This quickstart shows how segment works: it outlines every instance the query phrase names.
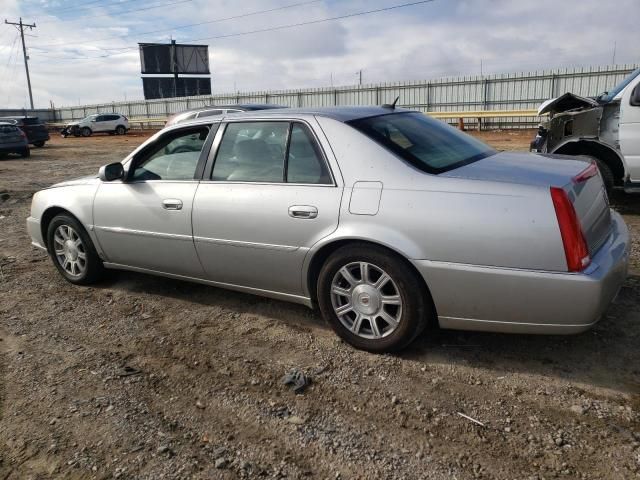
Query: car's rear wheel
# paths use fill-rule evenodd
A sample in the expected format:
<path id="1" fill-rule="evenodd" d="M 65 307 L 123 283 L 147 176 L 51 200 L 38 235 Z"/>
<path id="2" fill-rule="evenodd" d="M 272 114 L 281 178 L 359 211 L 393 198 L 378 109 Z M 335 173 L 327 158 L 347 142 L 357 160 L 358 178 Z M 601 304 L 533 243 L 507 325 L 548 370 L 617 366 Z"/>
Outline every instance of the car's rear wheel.
<path id="1" fill-rule="evenodd" d="M 124 126 L 120 125 L 118 125 L 115 131 L 117 135 L 125 135 L 126 133 L 126 129 Z"/>
<path id="2" fill-rule="evenodd" d="M 27 147 L 25 148 L 19 152 L 21 157 L 26 158 L 30 157 L 31 153 L 30 154 L 30 149 Z"/>
<path id="3" fill-rule="evenodd" d="M 611 196 L 615 185 L 615 178 L 613 173 L 610 167 L 604 162 L 596 158 L 596 162 L 608 195 Z"/>
<path id="4" fill-rule="evenodd" d="M 83 127 L 81 130 L 81 134 L 83 137 L 87 137 L 91 136 L 92 132 L 92 130 L 88 127 Z"/>
<path id="5" fill-rule="evenodd" d="M 424 329 L 432 312 L 425 287 L 416 274 L 404 260 L 383 248 L 367 244 L 351 244 L 339 249 L 328 258 L 320 272 L 318 282 L 318 301 L 323 316 L 339 336 L 355 347 L 374 352 L 387 352 L 401 349 L 413 341 Z"/>
<path id="6" fill-rule="evenodd" d="M 44 141 L 38 141 L 33 143 L 34 146 L 40 148 L 44 147 L 44 146 L 46 142 Z"/>
<path id="7" fill-rule="evenodd" d="M 48 226 L 47 233 L 48 250 L 54 264 L 63 277 L 71 283 L 84 285 L 94 283 L 103 276 L 104 268 L 91 240 L 83 226 L 72 216 L 65 214 L 61 214 L 54 217 Z"/>

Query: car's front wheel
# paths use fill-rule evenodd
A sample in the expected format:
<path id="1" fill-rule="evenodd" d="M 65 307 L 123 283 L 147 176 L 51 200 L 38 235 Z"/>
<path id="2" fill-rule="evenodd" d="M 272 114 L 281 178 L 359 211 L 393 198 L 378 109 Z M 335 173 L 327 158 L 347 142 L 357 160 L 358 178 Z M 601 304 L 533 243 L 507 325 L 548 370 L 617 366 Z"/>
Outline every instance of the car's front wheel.
<path id="1" fill-rule="evenodd" d="M 20 151 L 20 156 L 24 158 L 26 158 L 30 157 L 31 153 L 30 154 L 30 149 L 27 147 Z"/>
<path id="2" fill-rule="evenodd" d="M 94 283 L 102 277 L 104 272 L 104 267 L 87 232 L 79 222 L 71 216 L 66 214 L 60 214 L 53 218 L 47 229 L 47 241 L 49 253 L 55 266 L 65 279 L 72 283 L 84 285 Z"/>
<path id="3" fill-rule="evenodd" d="M 408 345 L 425 329 L 432 311 L 426 289 L 416 274 L 405 261 L 383 248 L 367 244 L 352 244 L 338 249 L 326 261 L 319 274 L 317 292 L 319 305 L 323 316 L 339 336 L 355 347 L 374 352 L 385 352 L 398 350 Z"/>
<path id="4" fill-rule="evenodd" d="M 92 130 L 88 127 L 83 127 L 81 130 L 81 134 L 83 137 L 87 137 L 91 136 L 92 132 Z"/>

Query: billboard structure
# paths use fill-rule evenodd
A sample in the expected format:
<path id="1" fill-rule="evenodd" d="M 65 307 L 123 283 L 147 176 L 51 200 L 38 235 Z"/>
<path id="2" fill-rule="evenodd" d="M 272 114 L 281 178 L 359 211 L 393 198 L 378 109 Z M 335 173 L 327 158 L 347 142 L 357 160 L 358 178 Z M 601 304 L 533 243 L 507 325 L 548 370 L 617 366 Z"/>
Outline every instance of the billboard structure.
<path id="1" fill-rule="evenodd" d="M 211 77 L 182 77 L 178 75 L 210 75 L 208 51 L 208 45 L 197 45 L 177 44 L 173 40 L 170 44 L 144 43 L 139 44 L 142 75 L 173 75 L 173 77 L 163 77 L 159 76 L 143 77 L 143 86 L 146 99 L 168 98 L 195 95 L 202 95 L 211 94 Z"/>
<path id="2" fill-rule="evenodd" d="M 176 80 L 171 77 L 143 77 L 143 87 L 145 99 L 157 99 L 189 96 L 204 95 L 211 95 L 211 79 L 208 77 L 181 77 Z"/>

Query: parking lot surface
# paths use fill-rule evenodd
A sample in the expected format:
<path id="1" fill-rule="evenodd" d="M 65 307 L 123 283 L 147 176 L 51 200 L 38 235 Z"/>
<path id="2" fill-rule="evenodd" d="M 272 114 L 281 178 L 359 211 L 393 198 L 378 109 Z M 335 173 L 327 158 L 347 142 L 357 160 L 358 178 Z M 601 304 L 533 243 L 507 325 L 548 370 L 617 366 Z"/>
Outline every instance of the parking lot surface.
<path id="1" fill-rule="evenodd" d="M 55 138 L 43 149 L 33 149 L 31 159 L 10 158 L 0 161 L 0 479 L 49 478 L 340 478 L 457 479 L 640 478 L 640 257 L 637 246 L 640 229 L 640 197 L 617 195 L 612 201 L 630 226 L 633 242 L 631 274 L 616 302 L 593 330 L 577 336 L 555 337 L 429 331 L 400 355 L 374 355 L 355 350 L 339 340 L 314 311 L 295 305 L 199 285 L 134 273 L 114 272 L 103 284 L 80 288 L 64 281 L 44 253 L 32 248 L 24 226 L 33 192 L 63 179 L 95 173 L 100 165 L 120 160 L 147 136 L 141 132 L 122 137 Z M 532 132 L 483 132 L 482 138 L 500 149 L 526 150 Z M 314 383 L 298 396 L 280 381 L 294 367 L 305 371 Z"/>

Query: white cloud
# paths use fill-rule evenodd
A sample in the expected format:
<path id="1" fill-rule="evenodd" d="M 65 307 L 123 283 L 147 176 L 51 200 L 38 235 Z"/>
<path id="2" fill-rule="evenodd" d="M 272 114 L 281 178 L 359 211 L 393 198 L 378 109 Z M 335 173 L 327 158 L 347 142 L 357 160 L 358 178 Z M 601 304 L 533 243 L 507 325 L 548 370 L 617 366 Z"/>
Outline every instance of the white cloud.
<path id="1" fill-rule="evenodd" d="M 597 0 L 540 0 L 536 2 L 503 0 L 436 0 L 425 5 L 289 29 L 209 41 L 214 91 L 259 90 L 327 86 L 332 78 L 335 85 L 357 83 L 356 70 L 363 69 L 364 82 L 423 79 L 449 75 L 479 74 L 482 60 L 484 73 L 541 69 L 569 65 L 610 64 L 615 42 L 617 63 L 640 62 L 637 46 L 637 20 L 640 16 L 640 3 L 636 0 L 611 0 L 605 4 Z M 137 41 L 167 41 L 171 35 L 181 41 L 218 36 L 335 16 L 402 3 L 408 0 L 324 0 L 310 5 L 183 29 L 173 27 L 292 4 L 297 0 L 195 0 L 163 8 L 133 12 L 126 11 L 157 4 L 162 0 L 110 1 L 111 8 L 94 4 L 75 9 L 70 7 L 81 4 L 79 0 L 0 0 L 0 18 L 23 18 L 39 25 L 26 40 L 30 47 L 32 79 L 36 106 L 47 106 L 51 99 L 58 105 L 107 101 L 142 97 L 139 58 L 135 49 Z M 0 30 L 0 103 L 20 107 L 28 104 L 21 53 L 13 43 L 16 34 L 12 27 L 2 26 Z M 110 57 L 71 60 L 78 57 L 97 57 L 103 55 Z M 134 48 L 119 55 L 117 48 Z M 148 36 L 139 32 L 162 31 Z M 122 38 L 102 39 L 130 35 Z"/>

